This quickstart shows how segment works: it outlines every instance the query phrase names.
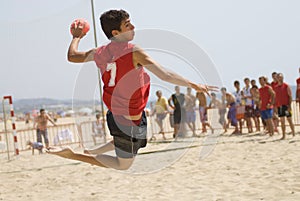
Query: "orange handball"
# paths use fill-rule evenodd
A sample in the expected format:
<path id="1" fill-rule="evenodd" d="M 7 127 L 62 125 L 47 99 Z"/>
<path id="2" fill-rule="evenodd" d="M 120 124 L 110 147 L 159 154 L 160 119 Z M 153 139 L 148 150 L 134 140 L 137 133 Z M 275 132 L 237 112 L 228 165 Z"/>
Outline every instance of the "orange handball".
<path id="1" fill-rule="evenodd" d="M 87 20 L 80 18 L 81 19 L 77 19 L 72 22 L 70 29 L 71 35 L 72 33 L 72 29 L 76 28 L 75 27 L 75 25 L 81 25 L 83 26 L 83 30 L 82 30 L 85 35 L 90 29 L 90 26 Z"/>

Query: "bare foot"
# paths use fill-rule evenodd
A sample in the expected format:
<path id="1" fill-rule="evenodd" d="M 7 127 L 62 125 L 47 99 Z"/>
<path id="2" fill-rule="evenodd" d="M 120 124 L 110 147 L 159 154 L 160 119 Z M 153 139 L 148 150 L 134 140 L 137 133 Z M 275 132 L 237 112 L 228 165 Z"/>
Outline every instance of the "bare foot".
<path id="1" fill-rule="evenodd" d="M 67 148 L 52 148 L 47 150 L 47 153 L 60 156 L 61 157 L 66 158 L 70 158 L 74 153 L 74 151 L 69 147 L 65 147 Z"/>

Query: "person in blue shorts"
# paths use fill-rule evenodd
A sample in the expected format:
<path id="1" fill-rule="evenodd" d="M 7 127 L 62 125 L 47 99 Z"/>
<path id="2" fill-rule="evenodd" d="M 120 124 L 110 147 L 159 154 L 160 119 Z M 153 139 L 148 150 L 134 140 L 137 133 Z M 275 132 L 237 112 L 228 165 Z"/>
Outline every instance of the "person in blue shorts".
<path id="1" fill-rule="evenodd" d="M 196 98 L 192 93 L 191 94 L 192 90 L 189 86 L 187 89 L 187 94 L 185 96 L 185 102 L 186 118 L 186 122 L 189 127 L 192 131 L 194 138 L 196 135 L 195 128 L 196 112 L 195 113 Z"/>
<path id="2" fill-rule="evenodd" d="M 227 116 L 228 121 L 228 125 L 230 124 L 235 127 L 235 129 L 232 134 L 240 134 L 239 130 L 238 129 L 237 121 L 236 116 L 236 103 L 235 98 L 232 94 L 228 93 L 225 87 L 223 87 L 222 89 L 221 87 L 222 97 L 222 101 L 226 102 L 226 103 L 229 108 L 229 110 Z"/>

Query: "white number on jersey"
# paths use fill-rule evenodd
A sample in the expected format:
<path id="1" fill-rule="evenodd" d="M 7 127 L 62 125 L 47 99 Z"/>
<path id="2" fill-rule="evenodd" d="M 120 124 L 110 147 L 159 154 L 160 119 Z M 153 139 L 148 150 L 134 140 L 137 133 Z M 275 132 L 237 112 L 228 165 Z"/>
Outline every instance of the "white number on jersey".
<path id="1" fill-rule="evenodd" d="M 110 71 L 110 78 L 108 86 L 112 87 L 115 86 L 115 82 L 116 74 L 117 67 L 115 62 L 111 62 L 113 63 L 108 63 L 106 69 L 106 71 Z"/>

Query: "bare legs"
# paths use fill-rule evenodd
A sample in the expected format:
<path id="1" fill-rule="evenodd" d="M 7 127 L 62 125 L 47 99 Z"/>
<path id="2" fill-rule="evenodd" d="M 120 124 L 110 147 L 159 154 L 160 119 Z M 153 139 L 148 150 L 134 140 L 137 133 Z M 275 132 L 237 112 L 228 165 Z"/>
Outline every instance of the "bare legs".
<path id="1" fill-rule="evenodd" d="M 113 141 L 113 140 L 103 145 L 101 145 L 93 149 L 85 149 L 84 152 L 86 154 L 102 154 L 107 152 L 110 151 L 114 150 L 115 148 Z"/>
<path id="2" fill-rule="evenodd" d="M 250 117 L 246 117 L 245 120 L 246 120 L 246 124 L 248 129 L 248 133 L 252 133 L 253 132 L 251 118 Z"/>
<path id="3" fill-rule="evenodd" d="M 187 123 L 187 124 L 192 131 L 194 138 L 196 136 L 195 129 L 195 122 L 190 122 L 192 123 Z"/>
<path id="4" fill-rule="evenodd" d="M 180 125 L 178 124 L 174 124 L 174 131 L 173 138 L 176 138 L 177 137 Z"/>
<path id="5" fill-rule="evenodd" d="M 108 143 L 98 147 L 94 149 L 86 149 L 83 154 L 74 152 L 71 148 L 68 147 L 63 149 L 51 149 L 47 152 L 50 154 L 56 155 L 65 158 L 80 161 L 94 165 L 96 165 L 102 167 L 111 168 L 119 170 L 125 170 L 129 168 L 132 164 L 134 160 L 134 156 L 133 158 L 122 158 L 103 154 L 103 153 L 114 150 L 115 148 L 113 141 L 108 142 Z"/>
<path id="6" fill-rule="evenodd" d="M 162 134 L 164 140 L 166 140 L 165 134 L 164 131 L 163 124 L 162 120 L 161 120 L 157 118 L 155 120 L 157 123 L 160 129 L 160 132 L 158 133 Z"/>
<path id="7" fill-rule="evenodd" d="M 285 139 L 286 137 L 286 130 L 285 121 L 285 117 L 280 117 L 281 126 L 282 130 L 282 138 L 280 139 Z M 291 117 L 287 117 L 287 120 L 291 129 L 293 136 L 295 136 L 294 123 L 293 125 L 292 119 Z"/>
<path id="8" fill-rule="evenodd" d="M 254 123 L 256 128 L 256 132 L 259 132 L 260 130 L 260 123 L 259 118 L 255 116 L 254 118 L 253 116 Z"/>
<path id="9" fill-rule="evenodd" d="M 103 134 L 92 134 L 92 136 L 94 144 L 94 145 L 98 144 L 96 142 L 96 137 L 104 138 L 103 139 L 104 143 L 106 143 L 106 136 Z"/>
<path id="10" fill-rule="evenodd" d="M 48 151 L 46 151 L 50 154 L 56 155 L 64 158 L 81 161 L 87 163 L 94 165 L 96 165 L 102 167 L 108 167 L 106 166 L 98 160 L 96 160 L 96 157 L 92 156 L 92 155 L 76 153 L 69 147 L 63 149 L 57 148 L 52 148 Z"/>
<path id="11" fill-rule="evenodd" d="M 267 119 L 265 120 L 267 129 L 268 129 L 270 136 L 273 136 L 274 134 L 274 129 L 273 122 L 272 118 Z"/>

